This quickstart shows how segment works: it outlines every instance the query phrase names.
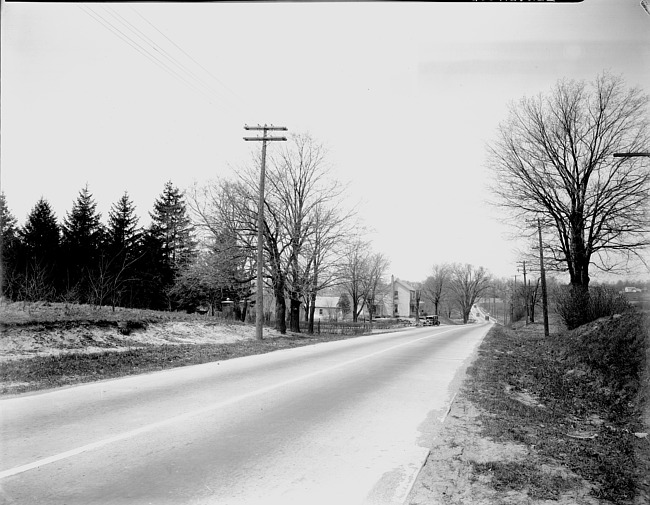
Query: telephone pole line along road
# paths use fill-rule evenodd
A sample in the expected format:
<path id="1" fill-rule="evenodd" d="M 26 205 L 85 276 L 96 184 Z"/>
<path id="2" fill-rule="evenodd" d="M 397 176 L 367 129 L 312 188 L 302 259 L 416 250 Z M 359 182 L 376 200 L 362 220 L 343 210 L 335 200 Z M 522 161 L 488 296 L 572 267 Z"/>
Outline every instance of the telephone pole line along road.
<path id="1" fill-rule="evenodd" d="M 287 137 L 267 137 L 267 131 L 287 131 L 286 127 L 269 125 L 257 126 L 252 126 L 244 125 L 245 130 L 256 131 L 263 131 L 262 137 L 244 137 L 244 141 L 262 141 L 262 155 L 260 175 L 258 211 L 257 257 L 256 300 L 256 337 L 259 341 L 263 339 L 263 242 L 264 236 L 263 232 L 264 220 L 264 195 L 266 152 L 266 145 L 267 141 L 286 141 Z"/>
<path id="2" fill-rule="evenodd" d="M 426 457 L 432 439 L 458 385 L 458 378 L 492 324 L 415 328 L 393 333 L 379 334 L 118 379 L 0 400 L 1 426 L 0 496 L 9 503 L 86 504 L 210 504 L 247 505 L 334 504 L 401 504 Z"/>

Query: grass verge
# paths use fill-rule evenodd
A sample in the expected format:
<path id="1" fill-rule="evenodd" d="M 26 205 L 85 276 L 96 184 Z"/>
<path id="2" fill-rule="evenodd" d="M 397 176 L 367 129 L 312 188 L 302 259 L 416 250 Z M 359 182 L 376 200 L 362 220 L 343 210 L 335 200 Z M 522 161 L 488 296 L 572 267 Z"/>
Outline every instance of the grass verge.
<path id="1" fill-rule="evenodd" d="M 222 344 L 141 345 L 124 351 L 110 351 L 95 353 L 71 353 L 54 356 L 27 358 L 3 363 L 0 369 L 0 395 L 14 394 L 100 380 L 144 373 L 185 366 L 224 360 L 324 342 L 349 338 L 341 335 L 322 335 L 287 336 L 261 340 L 242 340 L 237 342 Z"/>
<path id="2" fill-rule="evenodd" d="M 524 491 L 532 498 L 555 500 L 560 491 L 570 489 L 577 476 L 590 484 L 592 497 L 616 503 L 630 503 L 650 497 L 647 480 L 650 467 L 650 445 L 641 420 L 643 405 L 641 392 L 647 379 L 646 354 L 650 342 L 648 320 L 639 312 L 630 312 L 620 316 L 596 321 L 572 331 L 545 338 L 539 326 L 535 325 L 515 331 L 498 326 L 494 327 L 483 342 L 477 359 L 469 369 L 465 389 L 468 399 L 481 409 L 482 435 L 499 442 L 520 444 L 531 448 L 531 457 L 525 461 L 473 463 L 472 469 L 477 479 L 489 482 L 494 489 Z M 570 473 L 549 473 L 548 468 L 566 468 Z"/>

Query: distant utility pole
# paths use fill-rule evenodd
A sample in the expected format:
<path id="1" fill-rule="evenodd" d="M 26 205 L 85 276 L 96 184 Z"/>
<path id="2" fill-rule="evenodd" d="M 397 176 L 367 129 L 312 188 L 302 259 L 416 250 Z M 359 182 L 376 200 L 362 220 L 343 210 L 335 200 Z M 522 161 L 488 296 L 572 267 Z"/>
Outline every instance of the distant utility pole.
<path id="1" fill-rule="evenodd" d="M 542 292 L 543 318 L 544 324 L 544 333 L 545 337 L 549 337 L 548 307 L 545 270 L 544 266 L 543 249 L 541 226 L 541 221 L 538 217 L 537 221 L 539 240 L 540 268 Z"/>
<path id="2" fill-rule="evenodd" d="M 521 262 L 518 262 L 522 264 L 523 273 L 524 285 L 524 296 L 526 311 L 526 325 L 528 325 L 529 319 L 529 313 L 528 294 L 528 290 L 526 278 L 527 271 L 526 270 L 526 262 L 525 260 Z"/>
<path id="3" fill-rule="evenodd" d="M 514 275 L 514 282 L 512 295 L 511 312 L 511 322 L 509 323 L 513 324 L 516 311 L 516 300 L 517 292 L 516 294 L 517 284 L 517 275 Z"/>
<path id="4" fill-rule="evenodd" d="M 244 137 L 244 141 L 262 141 L 262 156 L 258 208 L 257 264 L 257 271 L 256 318 L 256 339 L 263 340 L 263 237 L 264 215 L 264 193 L 266 150 L 266 145 L 267 141 L 286 141 L 287 137 L 267 137 L 267 131 L 287 131 L 286 127 L 273 126 L 264 124 L 266 125 L 251 126 L 245 125 L 244 129 L 248 131 L 262 131 L 262 137 Z"/>

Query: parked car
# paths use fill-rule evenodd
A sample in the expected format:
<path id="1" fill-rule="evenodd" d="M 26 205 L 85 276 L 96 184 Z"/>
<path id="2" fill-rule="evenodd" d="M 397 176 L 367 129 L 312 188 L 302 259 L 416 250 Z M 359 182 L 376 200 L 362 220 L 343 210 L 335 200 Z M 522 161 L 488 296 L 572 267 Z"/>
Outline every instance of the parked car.
<path id="1" fill-rule="evenodd" d="M 423 326 L 436 326 L 440 325 L 439 316 L 437 315 L 430 315 L 424 317 L 422 322 Z"/>

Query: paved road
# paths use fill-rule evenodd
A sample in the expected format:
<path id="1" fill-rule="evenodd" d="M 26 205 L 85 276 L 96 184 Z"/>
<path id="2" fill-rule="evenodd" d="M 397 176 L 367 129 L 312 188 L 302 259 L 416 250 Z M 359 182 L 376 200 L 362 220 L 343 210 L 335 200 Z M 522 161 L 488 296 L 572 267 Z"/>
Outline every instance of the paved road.
<path id="1" fill-rule="evenodd" d="M 86 385 L 0 401 L 0 501 L 5 503 L 46 504 L 280 504 L 389 504 L 401 502 L 427 453 L 426 443 L 438 427 L 458 381 L 454 381 L 491 325 L 476 324 L 459 327 L 430 327 L 340 341 Z"/>

